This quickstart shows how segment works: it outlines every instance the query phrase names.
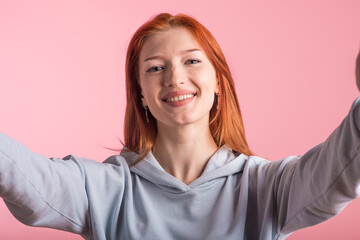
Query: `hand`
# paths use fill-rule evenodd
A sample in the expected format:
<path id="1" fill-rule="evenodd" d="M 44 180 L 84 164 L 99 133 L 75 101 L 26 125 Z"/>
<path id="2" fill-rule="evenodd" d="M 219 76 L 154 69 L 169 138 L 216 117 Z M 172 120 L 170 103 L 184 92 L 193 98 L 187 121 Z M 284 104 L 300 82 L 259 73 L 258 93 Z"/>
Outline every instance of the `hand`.
<path id="1" fill-rule="evenodd" d="M 355 72 L 356 76 L 356 81 L 358 89 L 360 90 L 360 51 L 359 51 L 356 62 L 356 68 Z"/>

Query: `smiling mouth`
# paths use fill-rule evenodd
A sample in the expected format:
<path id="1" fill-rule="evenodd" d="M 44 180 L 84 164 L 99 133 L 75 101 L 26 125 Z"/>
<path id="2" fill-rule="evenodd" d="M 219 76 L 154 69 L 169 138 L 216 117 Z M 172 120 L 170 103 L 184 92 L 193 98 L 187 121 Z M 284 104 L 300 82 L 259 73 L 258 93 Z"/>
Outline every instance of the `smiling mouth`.
<path id="1" fill-rule="evenodd" d="M 169 98 L 162 99 L 162 101 L 167 102 L 177 102 L 182 101 L 187 99 L 192 98 L 197 95 L 196 93 L 194 94 L 186 94 L 173 97 L 169 97 Z"/>

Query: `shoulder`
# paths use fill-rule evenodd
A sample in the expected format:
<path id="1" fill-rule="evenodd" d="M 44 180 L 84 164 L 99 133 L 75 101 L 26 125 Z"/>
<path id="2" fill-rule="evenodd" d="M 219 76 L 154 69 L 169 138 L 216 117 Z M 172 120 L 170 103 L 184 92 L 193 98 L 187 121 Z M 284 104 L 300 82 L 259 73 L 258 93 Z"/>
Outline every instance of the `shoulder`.
<path id="1" fill-rule="evenodd" d="M 124 157 L 119 155 L 112 155 L 107 158 L 102 162 L 97 161 L 92 159 L 79 157 L 72 155 L 68 155 L 62 159 L 58 159 L 52 158 L 53 161 L 58 161 L 62 160 L 66 162 L 69 161 L 75 163 L 82 173 L 83 175 L 87 176 L 91 176 L 95 175 L 98 177 L 111 175 L 115 176 L 120 174 L 123 175 L 127 172 L 129 172 L 129 167 L 128 163 Z"/>
<path id="2" fill-rule="evenodd" d="M 267 179 L 273 179 L 282 175 L 285 169 L 289 169 L 293 168 L 301 157 L 302 156 L 289 156 L 279 160 L 271 161 L 267 159 L 257 156 L 246 156 L 246 162 L 245 169 L 247 169 L 250 175 L 255 175 L 262 178 Z"/>

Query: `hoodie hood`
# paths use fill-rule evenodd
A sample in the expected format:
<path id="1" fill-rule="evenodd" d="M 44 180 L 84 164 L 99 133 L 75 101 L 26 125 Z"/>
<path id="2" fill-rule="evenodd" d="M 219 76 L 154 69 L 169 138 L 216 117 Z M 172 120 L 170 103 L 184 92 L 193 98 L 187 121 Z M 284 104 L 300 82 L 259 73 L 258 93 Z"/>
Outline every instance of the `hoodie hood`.
<path id="1" fill-rule="evenodd" d="M 143 178 L 146 179 L 164 190 L 175 193 L 181 193 L 189 191 L 214 179 L 236 174 L 242 171 L 246 162 L 247 156 L 233 152 L 230 148 L 225 145 L 219 148 L 209 160 L 201 176 L 188 185 L 179 180 L 165 171 L 155 158 L 151 150 L 145 158 L 135 165 L 130 168 L 130 171 Z M 133 152 L 123 151 L 119 154 L 126 159 L 129 165 L 139 159 L 139 154 Z"/>

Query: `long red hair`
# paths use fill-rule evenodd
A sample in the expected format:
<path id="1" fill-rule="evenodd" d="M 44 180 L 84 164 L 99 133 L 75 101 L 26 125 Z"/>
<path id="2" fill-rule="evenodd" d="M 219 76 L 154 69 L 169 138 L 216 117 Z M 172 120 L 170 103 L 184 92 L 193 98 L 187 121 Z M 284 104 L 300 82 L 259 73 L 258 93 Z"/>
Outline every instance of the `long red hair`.
<path id="1" fill-rule="evenodd" d="M 156 16 L 141 26 L 134 34 L 129 44 L 126 59 L 126 80 L 127 102 L 124 127 L 125 146 L 128 150 L 140 153 L 139 160 L 143 159 L 153 147 L 156 139 L 157 131 L 157 126 L 156 119 L 149 113 L 148 115 L 149 123 L 147 122 L 144 107 L 143 109 L 141 98 L 141 89 L 139 83 L 139 55 L 142 47 L 147 38 L 156 33 L 168 30 L 175 27 L 184 27 L 190 31 L 195 37 L 208 58 L 214 67 L 219 84 L 219 103 L 215 97 L 214 105 L 210 111 L 210 119 L 209 125 L 211 133 L 218 147 L 225 144 L 233 150 L 248 155 L 252 154 L 246 140 L 241 113 L 236 94 L 233 80 L 228 65 L 219 45 L 211 33 L 200 23 L 193 18 L 183 14 L 179 14 L 174 16 L 167 13 L 161 13 Z"/>

